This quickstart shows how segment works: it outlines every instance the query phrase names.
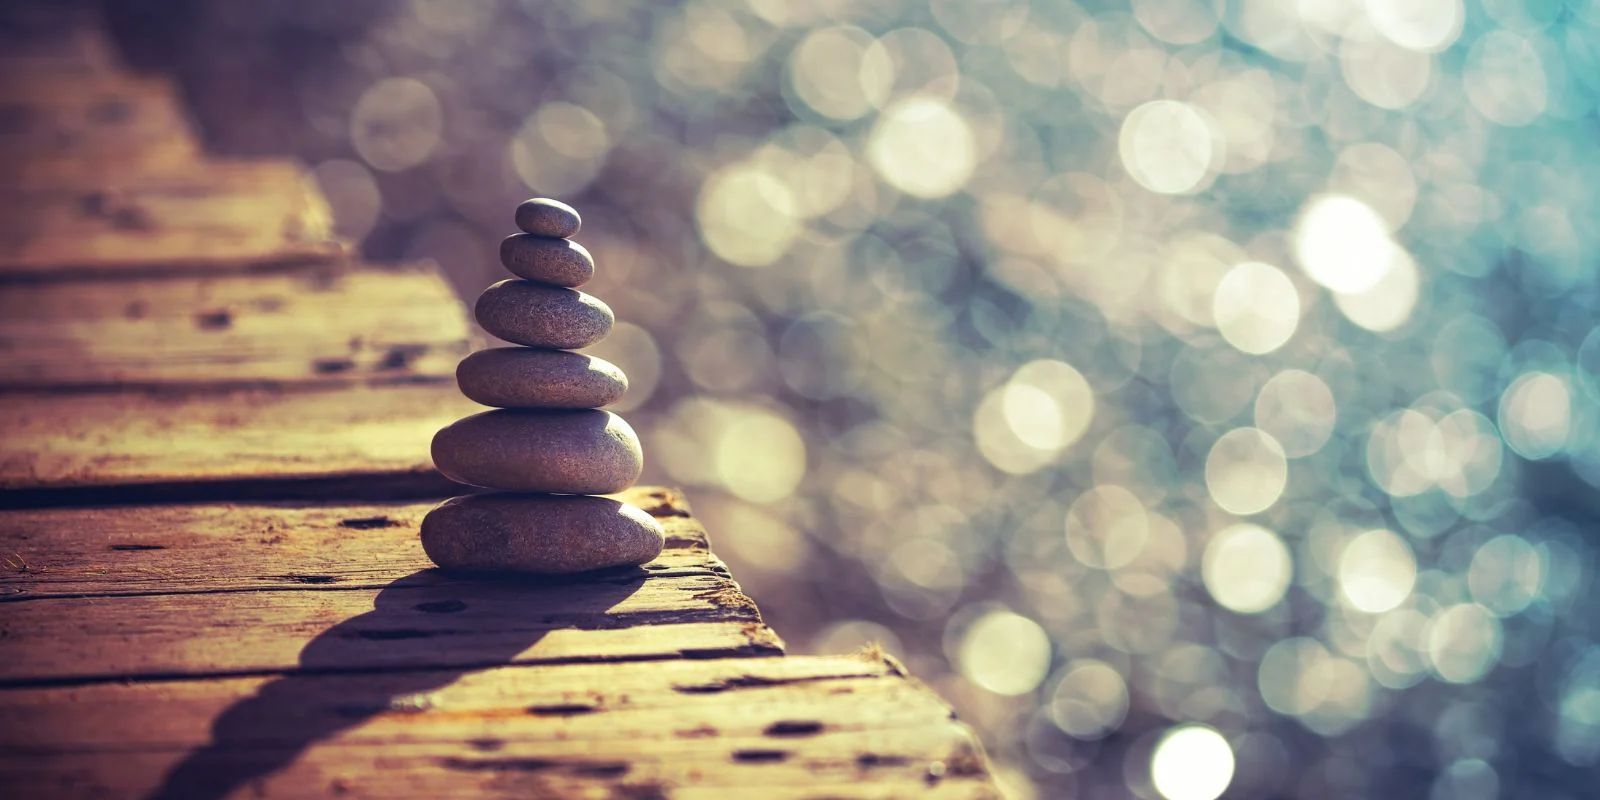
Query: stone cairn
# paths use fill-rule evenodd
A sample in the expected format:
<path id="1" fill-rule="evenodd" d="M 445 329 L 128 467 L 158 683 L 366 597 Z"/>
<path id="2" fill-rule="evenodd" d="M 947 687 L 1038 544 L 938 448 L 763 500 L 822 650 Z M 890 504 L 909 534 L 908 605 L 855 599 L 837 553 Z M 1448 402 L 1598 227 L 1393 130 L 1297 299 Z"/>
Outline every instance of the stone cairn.
<path id="1" fill-rule="evenodd" d="M 575 209 L 551 199 L 531 199 L 518 206 L 514 220 L 522 232 L 502 241 L 500 262 L 517 277 L 488 286 L 476 303 L 474 316 L 488 333 L 521 346 L 486 349 L 471 354 L 457 366 L 458 387 L 467 398 L 495 409 L 463 418 L 440 430 L 432 441 L 432 456 L 438 470 L 453 481 L 496 491 L 451 499 L 427 514 L 421 525 L 422 545 L 440 568 L 485 572 L 568 573 L 646 563 L 660 554 L 664 541 L 661 525 L 640 508 L 596 495 L 621 491 L 636 482 L 644 463 L 636 433 L 621 417 L 599 408 L 617 401 L 627 389 L 627 377 L 613 363 L 572 351 L 595 344 L 610 332 L 615 316 L 603 302 L 576 289 L 594 276 L 594 261 L 584 247 L 570 240 L 582 223 Z"/>

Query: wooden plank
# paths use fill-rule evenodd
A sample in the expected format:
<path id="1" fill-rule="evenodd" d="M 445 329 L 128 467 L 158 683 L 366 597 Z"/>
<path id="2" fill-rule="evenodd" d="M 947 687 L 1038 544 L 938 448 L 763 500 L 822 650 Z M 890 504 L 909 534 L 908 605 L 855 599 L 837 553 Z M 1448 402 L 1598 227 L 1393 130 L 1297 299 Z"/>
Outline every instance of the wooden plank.
<path id="1" fill-rule="evenodd" d="M 657 516 L 669 530 L 669 550 L 646 569 L 624 569 L 567 578 L 462 578 L 433 571 L 418 543 L 415 522 L 430 504 L 371 506 L 214 506 L 8 512 L 0 516 L 0 535 L 11 567 L 0 589 L 9 593 L 0 618 L 0 685 L 295 671 L 341 671 L 721 654 L 777 654 L 782 646 L 706 544 L 705 533 L 676 493 L 651 487 L 627 495 Z M 119 518 L 114 531 L 101 532 L 98 525 Z"/>
<path id="2" fill-rule="evenodd" d="M 15 78 L 0 83 L 0 179 L 8 186 L 38 186 L 61 181 L 81 182 L 182 167 L 200 161 L 200 148 L 179 98 L 177 86 L 170 78 L 136 77 L 114 73 L 47 71 L 15 73 Z"/>
<path id="3" fill-rule="evenodd" d="M 280 265 L 338 262 L 344 255 L 344 247 L 333 239 L 331 212 L 310 174 L 297 162 L 286 160 L 215 161 L 176 167 L 161 155 L 156 163 L 109 172 L 96 170 L 80 174 L 42 171 L 39 176 L 18 175 L 0 197 L 0 278 L 236 271 Z M 66 158 L 74 164 L 93 164 L 93 155 L 74 148 Z M 28 170 L 43 163 L 30 158 Z"/>
<path id="4" fill-rule="evenodd" d="M 153 500 L 158 498 L 299 496 L 302 491 L 340 492 L 349 498 L 372 497 L 374 490 L 448 492 L 453 487 L 433 470 L 428 449 L 435 430 L 481 408 L 462 397 L 452 383 L 430 383 L 314 390 L 257 389 L 213 392 L 88 394 L 0 393 L 0 506 L 61 501 Z"/>
<path id="5" fill-rule="evenodd" d="M 237 792 L 261 796 L 438 797 L 901 797 L 997 797 L 982 750 L 942 702 L 886 659 L 858 656 L 553 666 L 349 676 L 298 676 L 0 691 L 0 743 L 0 782 L 40 796 L 220 797 Z"/>
<path id="6" fill-rule="evenodd" d="M 89 282 L 47 282 L 12 285 L 0 294 L 0 390 L 178 386 L 275 385 L 430 379 L 450 381 L 457 362 L 471 350 L 471 331 L 463 307 L 441 275 L 430 266 L 390 268 L 329 269 L 310 272 L 155 278 Z"/>
<path id="7" fill-rule="evenodd" d="M 480 580 L 431 570 L 417 538 L 421 519 L 438 501 L 360 504 L 188 504 L 93 508 L 56 508 L 0 511 L 0 603 L 25 599 L 268 590 L 288 588 L 379 589 L 404 578 L 413 586 L 459 586 Z M 711 552 L 702 526 L 688 514 L 680 494 L 660 487 L 635 487 L 618 497 L 655 512 L 667 531 L 669 547 L 647 570 L 695 576 L 726 575 L 726 567 Z"/>

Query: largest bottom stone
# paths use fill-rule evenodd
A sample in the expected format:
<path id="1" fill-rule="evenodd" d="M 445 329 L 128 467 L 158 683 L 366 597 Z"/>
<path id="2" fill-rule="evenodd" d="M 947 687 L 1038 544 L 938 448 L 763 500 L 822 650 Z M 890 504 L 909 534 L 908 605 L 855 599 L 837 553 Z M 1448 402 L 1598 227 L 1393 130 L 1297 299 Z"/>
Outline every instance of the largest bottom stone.
<path id="1" fill-rule="evenodd" d="M 610 567 L 645 564 L 658 556 L 665 545 L 663 529 L 649 514 L 634 506 L 603 497 L 498 493 L 453 498 L 428 513 L 421 524 L 421 542 L 426 553 L 440 568 L 482 572 L 510 572 L 548 574 L 581 572 Z"/>

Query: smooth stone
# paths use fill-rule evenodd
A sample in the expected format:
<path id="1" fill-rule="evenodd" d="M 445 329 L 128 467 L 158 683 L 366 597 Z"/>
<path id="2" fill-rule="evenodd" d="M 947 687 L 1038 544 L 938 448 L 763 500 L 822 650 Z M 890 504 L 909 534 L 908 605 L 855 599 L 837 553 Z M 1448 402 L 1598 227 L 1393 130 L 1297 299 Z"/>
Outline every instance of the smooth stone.
<path id="1" fill-rule="evenodd" d="M 470 399 L 484 405 L 505 408 L 557 408 L 578 409 L 597 408 L 618 401 L 627 390 L 629 382 L 621 369 L 609 362 L 589 355 L 561 350 L 550 350 L 518 347 L 505 347 L 477 351 L 469 355 L 458 364 L 456 376 L 461 392 Z"/>
<path id="2" fill-rule="evenodd" d="M 576 573 L 611 567 L 646 564 L 656 558 L 664 548 L 664 530 L 645 510 L 603 497 L 508 494 L 489 494 L 453 498 L 426 514 L 421 524 L 421 541 L 425 552 L 436 565 L 447 570 L 549 574 Z"/>
<path id="3" fill-rule="evenodd" d="M 597 343 L 609 333 L 614 323 L 614 314 L 608 306 L 597 298 L 573 289 L 549 286 L 525 280 L 508 279 L 488 287 L 480 296 L 475 307 L 475 318 L 488 333 L 515 344 L 550 349 L 578 349 Z"/>
<path id="4" fill-rule="evenodd" d="M 581 226 L 581 218 L 577 211 L 567 204 L 547 198 L 534 198 L 520 203 L 515 212 L 515 223 L 522 231 L 539 236 L 557 238 L 568 238 L 576 234 Z"/>
<path id="5" fill-rule="evenodd" d="M 431 449 L 436 468 L 450 480 L 474 486 L 507 491 L 573 494 L 604 494 L 620 491 L 634 484 L 643 469 L 642 449 L 634 431 L 620 416 L 601 410 L 557 410 L 497 409 L 462 418 L 435 433 Z"/>
<path id="6" fill-rule="evenodd" d="M 593 276 L 595 267 L 592 256 L 582 245 L 563 239 L 545 238 L 528 234 L 513 234 L 502 241 L 500 248 L 500 261 L 506 269 L 521 278 L 542 283 L 565 287 L 576 287 L 587 283 Z"/>

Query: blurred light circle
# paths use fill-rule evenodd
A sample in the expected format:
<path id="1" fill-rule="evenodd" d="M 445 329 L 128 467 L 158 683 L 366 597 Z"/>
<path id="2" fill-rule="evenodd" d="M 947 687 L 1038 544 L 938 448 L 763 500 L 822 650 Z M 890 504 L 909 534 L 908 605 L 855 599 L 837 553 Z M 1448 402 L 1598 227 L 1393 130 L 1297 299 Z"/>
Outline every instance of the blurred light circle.
<path id="1" fill-rule="evenodd" d="M 962 81 L 961 66 L 945 38 L 923 27 L 909 26 L 889 31 L 872 43 L 865 54 L 862 67 L 863 80 L 884 81 L 889 85 L 888 97 L 891 101 L 918 95 L 942 101 L 950 101 L 956 96 Z"/>
<path id="2" fill-rule="evenodd" d="M 1124 118 L 1118 140 L 1118 151 L 1125 169 L 1138 183 L 1151 191 L 1163 194 L 1181 194 L 1197 190 L 1215 168 L 1221 146 L 1208 123 L 1193 106 L 1173 100 L 1155 100 L 1137 107 Z"/>
<path id="3" fill-rule="evenodd" d="M 1166 43 L 1180 45 L 1195 44 L 1210 38 L 1217 28 L 1218 20 L 1212 3 L 1198 0 L 1132 0 L 1133 14 L 1143 28 L 1156 38 Z"/>
<path id="4" fill-rule="evenodd" d="M 1403 109 L 1420 99 L 1432 81 L 1433 59 L 1430 54 L 1405 48 L 1374 34 L 1364 23 L 1346 31 L 1340 46 L 1340 66 L 1346 83 L 1355 94 L 1376 107 L 1393 110 Z"/>
<path id="5" fill-rule="evenodd" d="M 1501 395 L 1498 412 L 1499 428 L 1508 446 L 1525 458 L 1535 460 L 1548 458 L 1559 453 L 1566 443 L 1572 425 L 1572 405 L 1569 384 L 1564 378 L 1545 372 L 1534 371 L 1520 375 Z"/>
<path id="6" fill-rule="evenodd" d="M 1417 566 L 1411 548 L 1396 533 L 1383 529 L 1373 529 L 1358 535 L 1346 544 L 1339 557 L 1337 575 L 1342 596 L 1351 607 L 1367 613 L 1381 613 L 1396 608 L 1409 597 L 1416 582 Z"/>
<path id="7" fill-rule="evenodd" d="M 1467 572 L 1467 583 L 1474 600 L 1498 616 L 1505 617 L 1521 612 L 1540 596 L 1546 576 L 1542 554 L 1524 539 L 1512 534 L 1504 534 L 1493 538 L 1481 545 L 1474 555 Z"/>
<path id="8" fill-rule="evenodd" d="M 846 619 L 833 622 L 823 629 L 812 639 L 809 651 L 818 654 L 844 654 L 855 653 L 874 648 L 880 649 L 897 658 L 903 656 L 904 649 L 899 637 L 888 627 L 876 622 L 860 619 Z"/>
<path id="9" fill-rule="evenodd" d="M 1592 401 L 1600 401 L 1600 326 L 1595 326 L 1585 337 L 1578 349 L 1575 360 L 1575 371 L 1578 384 L 1589 396 Z"/>
<path id="10" fill-rule="evenodd" d="M 806 471 L 806 447 L 801 435 L 790 422 L 766 410 L 755 408 L 746 408 L 732 414 L 721 429 L 712 455 L 719 480 L 733 495 L 753 503 L 769 503 L 788 497 L 798 486 Z"/>
<path id="11" fill-rule="evenodd" d="M 358 243 L 372 230 L 382 211 L 382 196 L 377 183 L 370 171 L 360 163 L 344 159 L 331 159 L 318 164 L 312 172 L 318 187 L 327 199 L 333 215 L 336 235 Z"/>
<path id="12" fill-rule="evenodd" d="M 810 552 L 810 543 L 804 535 L 768 509 L 759 508 L 724 496 L 714 494 L 703 500 L 697 499 L 695 507 L 708 528 L 740 532 L 738 536 L 719 541 L 717 549 L 726 551 L 737 569 L 747 566 L 776 573 L 791 573 L 804 569 Z"/>
<path id="13" fill-rule="evenodd" d="M 1437 427 L 1434 419 L 1419 411 L 1408 408 L 1390 413 L 1371 428 L 1366 449 L 1366 465 L 1373 482 L 1393 497 L 1409 497 L 1423 493 L 1435 485 L 1433 470 L 1439 459 L 1430 458 L 1426 447 L 1437 437 Z"/>
<path id="14" fill-rule="evenodd" d="M 974 416 L 973 434 L 980 452 L 989 462 L 1005 472 L 1020 474 L 1036 471 L 1056 461 L 1062 452 L 1081 438 L 1094 414 L 1094 396 L 1087 380 L 1071 365 L 1051 359 L 1039 359 L 1017 369 L 1006 383 L 988 393 L 980 402 Z"/>
<path id="15" fill-rule="evenodd" d="M 1254 408 L 1255 426 L 1275 439 L 1289 458 L 1300 458 L 1314 454 L 1322 448 L 1332 435 L 1337 419 L 1337 407 L 1331 391 L 1325 382 L 1314 374 L 1298 369 L 1286 369 L 1269 379 L 1258 393 Z"/>
<path id="16" fill-rule="evenodd" d="M 1253 524 L 1241 523 L 1219 530 L 1208 542 L 1202 558 L 1202 579 L 1207 590 L 1220 605 L 1238 613 L 1251 614 L 1262 612 L 1277 604 L 1285 594 L 1293 575 L 1293 561 L 1287 548 L 1274 532 Z"/>
<path id="17" fill-rule="evenodd" d="M 1065 362 L 1041 358 L 1024 365 L 1016 371 L 1006 385 L 1002 402 L 1007 422 L 1015 436 L 1030 447 L 1053 454 L 1073 444 L 1082 436 L 1093 414 L 1094 396 L 1090 385 L 1080 372 Z"/>
<path id="18" fill-rule="evenodd" d="M 1403 689 L 1414 685 L 1424 678 L 1429 668 L 1427 650 L 1428 616 L 1412 609 L 1400 608 L 1384 614 L 1370 632 L 1367 642 L 1368 668 L 1377 682 L 1389 689 Z"/>
<path id="19" fill-rule="evenodd" d="M 610 151 L 611 141 L 603 121 L 587 109 L 568 102 L 557 101 L 544 104 L 526 118 L 508 144 L 512 164 L 518 176 L 528 188 L 541 194 L 557 196 L 574 193 L 588 185 L 598 174 Z"/>
<path id="20" fill-rule="evenodd" d="M 1279 135 L 1275 124 L 1280 100 L 1278 88 L 1269 72 L 1259 69 L 1250 69 L 1228 78 L 1213 80 L 1197 88 L 1189 100 L 1203 111 L 1225 145 L 1225 158 L 1219 166 L 1219 171 L 1227 173 L 1247 173 L 1261 166 L 1271 158 Z"/>
<path id="21" fill-rule="evenodd" d="M 1420 276 L 1415 262 L 1405 250 L 1396 245 L 1391 248 L 1390 267 L 1375 284 L 1358 292 L 1334 294 L 1335 304 L 1347 319 L 1361 327 L 1374 332 L 1386 332 L 1395 330 L 1409 320 L 1419 298 Z"/>
<path id="22" fill-rule="evenodd" d="M 1059 728 L 1076 738 L 1090 740 L 1103 738 L 1118 728 L 1126 717 L 1129 705 L 1128 688 L 1121 674 L 1113 667 L 1101 661 L 1089 659 L 1069 663 L 1066 673 L 1055 686 L 1049 706 L 1051 718 Z"/>
<path id="23" fill-rule="evenodd" d="M 1467 97 L 1474 108 L 1491 122 L 1510 127 L 1527 125 L 1546 112 L 1549 99 L 1549 85 L 1545 68 L 1538 51 L 1525 37 L 1507 30 L 1492 30 L 1474 42 L 1466 57 L 1462 78 Z"/>
<path id="24" fill-rule="evenodd" d="M 941 198 L 959 191 L 972 176 L 977 160 L 976 142 L 970 123 L 944 100 L 926 96 L 912 96 L 885 109 L 870 133 L 867 146 L 868 160 L 885 181 L 906 194 L 923 198 Z"/>
<path id="25" fill-rule="evenodd" d="M 1227 741 L 1215 730 L 1205 725 L 1191 724 L 1170 729 L 1158 742 L 1151 757 L 1150 773 L 1153 786 L 1167 800 L 1213 800 L 1221 795 L 1232 781 L 1235 765 L 1234 753 Z"/>
<path id="26" fill-rule="evenodd" d="M 1427 800 L 1494 800 L 1501 796 L 1499 776 L 1493 766 L 1478 758 L 1467 758 L 1454 761 L 1435 778 Z"/>
<path id="27" fill-rule="evenodd" d="M 1304 636 L 1277 641 L 1262 655 L 1257 666 L 1257 687 L 1264 703 L 1278 713 L 1297 717 L 1310 713 L 1323 703 L 1330 691 L 1326 668 L 1332 657 L 1322 643 Z"/>
<path id="28" fill-rule="evenodd" d="M 962 675 L 975 684 L 996 694 L 1011 696 L 1026 694 L 1038 687 L 1048 673 L 1051 659 L 1051 642 L 1045 631 L 1031 619 L 1003 609 L 996 609 L 969 624 L 959 646 L 959 665 Z"/>
<path id="29" fill-rule="evenodd" d="M 1393 267 L 1397 250 L 1389 235 L 1387 223 L 1369 206 L 1353 197 L 1329 194 L 1316 197 L 1307 203 L 1299 215 L 1294 232 L 1294 253 L 1299 264 L 1313 280 L 1333 291 L 1341 293 L 1358 293 L 1376 286 Z"/>
<path id="30" fill-rule="evenodd" d="M 966 584 L 967 578 L 961 557 L 944 542 L 932 537 L 919 535 L 909 537 L 895 546 L 879 564 L 877 579 L 886 601 L 898 613 L 911 618 L 930 619 L 946 614 Z"/>
<path id="31" fill-rule="evenodd" d="M 1069 551 L 1082 563 L 1093 568 L 1113 570 L 1133 562 L 1145 548 L 1149 534 L 1149 521 L 1146 509 L 1134 494 L 1120 486 L 1106 485 L 1093 488 L 1079 496 L 1069 508 L 1065 521 L 1065 533 Z"/>
<path id="32" fill-rule="evenodd" d="M 586 349 L 587 353 L 611 362 L 621 368 L 628 378 L 628 390 L 618 402 L 608 407 L 612 412 L 621 413 L 638 408 L 646 403 L 655 391 L 662 373 L 662 357 L 654 337 L 646 329 L 625 321 L 617 321 L 606 338 Z"/>
<path id="33" fill-rule="evenodd" d="M 1432 53 L 1446 50 L 1461 35 L 1464 19 L 1462 0 L 1365 0 L 1364 7 L 1367 18 L 1378 32 L 1396 44 L 1415 51 Z"/>
<path id="34" fill-rule="evenodd" d="M 374 169 L 396 172 L 416 166 L 426 161 L 440 142 L 443 125 L 443 110 L 435 93 L 427 84 L 410 77 L 390 77 L 375 82 L 364 91 L 352 110 L 350 120 L 350 141 L 357 153 Z"/>
<path id="35" fill-rule="evenodd" d="M 1326 737 L 1338 736 L 1367 719 L 1372 710 L 1372 681 L 1362 665 L 1343 657 L 1331 656 L 1321 663 L 1316 679 L 1324 683 L 1326 692 L 1321 702 L 1300 717 L 1300 722 L 1309 730 Z"/>
<path id="36" fill-rule="evenodd" d="M 707 247 L 723 260 L 736 265 L 750 267 L 765 267 L 781 258 L 788 252 L 801 230 L 794 198 L 787 186 L 761 167 L 744 161 L 722 168 L 707 178 L 700 191 L 695 211 L 695 220 Z"/>
<path id="37" fill-rule="evenodd" d="M 1205 465 L 1206 485 L 1214 502 L 1229 513 L 1242 516 L 1258 513 L 1272 506 L 1282 494 L 1287 482 L 1287 461 L 1283 450 L 1274 438 L 1256 428 L 1244 427 L 1228 431 L 1215 442 L 1208 453 Z"/>
<path id="38" fill-rule="evenodd" d="M 1328 190 L 1333 193 L 1353 197 L 1368 205 L 1382 217 L 1391 232 L 1399 230 L 1411 217 L 1420 190 L 1410 162 L 1396 150 L 1382 143 L 1369 141 L 1351 145 L 1340 152 L 1328 180 Z"/>
<path id="39" fill-rule="evenodd" d="M 805 36 L 791 53 L 789 61 L 789 80 L 797 96 L 818 113 L 837 120 L 852 120 L 868 114 L 887 95 L 892 72 L 864 70 L 864 57 L 875 40 L 868 32 L 853 26 L 834 26 L 814 29 Z"/>
<path id="40" fill-rule="evenodd" d="M 1209 234 L 1193 234 L 1179 238 L 1169 246 L 1162 259 L 1157 290 L 1164 307 L 1176 320 L 1163 319 L 1163 323 L 1181 335 L 1191 326 L 1215 326 L 1212 309 L 1217 286 L 1234 265 L 1246 259 L 1243 250 L 1227 239 Z"/>
<path id="41" fill-rule="evenodd" d="M 1556 750 L 1565 761 L 1576 766 L 1587 767 L 1600 763 L 1600 647 L 1591 643 L 1574 661 L 1562 683 L 1555 737 Z"/>
<path id="42" fill-rule="evenodd" d="M 1470 683 L 1481 679 L 1500 657 L 1503 636 L 1500 622 L 1489 610 L 1475 603 L 1463 603 L 1443 608 L 1431 618 L 1428 636 L 1428 652 L 1434 673 L 1442 680 L 1452 683 Z"/>
<path id="43" fill-rule="evenodd" d="M 1455 498 L 1466 498 L 1484 491 L 1498 478 L 1502 468 L 1503 452 L 1502 440 L 1491 421 L 1476 411 L 1461 409 L 1447 415 L 1434 426 L 1422 448 L 1423 467 L 1439 488 Z"/>
<path id="44" fill-rule="evenodd" d="M 1299 294 L 1291 280 L 1276 267 L 1260 262 L 1246 262 L 1233 267 L 1218 284 L 1213 299 L 1213 318 L 1220 334 L 1232 345 L 1243 352 L 1256 355 L 1272 352 L 1286 343 L 1293 334 L 1300 320 Z"/>

